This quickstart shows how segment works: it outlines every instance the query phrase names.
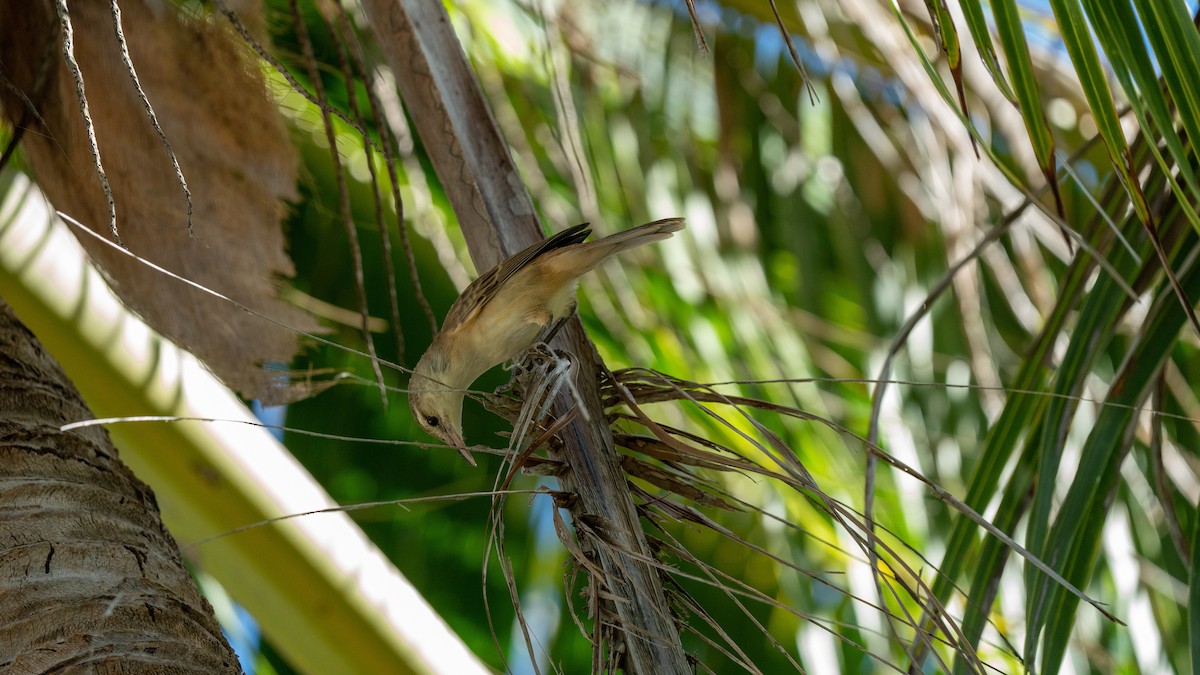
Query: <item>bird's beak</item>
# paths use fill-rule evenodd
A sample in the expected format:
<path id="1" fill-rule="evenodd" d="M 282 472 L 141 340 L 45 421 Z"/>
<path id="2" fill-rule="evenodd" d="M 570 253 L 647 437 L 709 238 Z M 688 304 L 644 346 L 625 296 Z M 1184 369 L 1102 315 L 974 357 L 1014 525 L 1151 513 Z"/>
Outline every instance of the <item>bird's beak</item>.
<path id="1" fill-rule="evenodd" d="M 448 433 L 450 444 L 455 447 L 471 466 L 478 466 L 463 439 L 461 434 L 450 430 Z"/>

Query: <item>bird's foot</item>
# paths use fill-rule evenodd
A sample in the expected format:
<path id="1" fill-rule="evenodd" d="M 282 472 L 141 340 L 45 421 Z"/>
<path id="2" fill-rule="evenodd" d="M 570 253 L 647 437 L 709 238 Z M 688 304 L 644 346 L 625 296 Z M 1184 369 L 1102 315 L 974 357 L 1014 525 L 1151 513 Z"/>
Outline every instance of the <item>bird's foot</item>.
<path id="1" fill-rule="evenodd" d="M 526 357 L 555 362 L 561 360 L 566 360 L 570 362 L 571 358 L 568 352 L 551 347 L 548 341 L 542 341 L 534 344 L 530 349 L 531 354 Z"/>

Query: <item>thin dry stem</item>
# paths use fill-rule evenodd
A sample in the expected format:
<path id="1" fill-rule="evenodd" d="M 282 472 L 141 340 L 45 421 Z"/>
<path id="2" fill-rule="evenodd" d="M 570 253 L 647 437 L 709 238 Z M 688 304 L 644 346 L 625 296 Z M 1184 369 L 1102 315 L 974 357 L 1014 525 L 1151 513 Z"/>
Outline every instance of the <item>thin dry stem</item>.
<path id="1" fill-rule="evenodd" d="M 116 0 L 110 0 L 110 10 L 113 18 L 114 30 L 119 47 L 122 61 L 146 113 L 152 127 L 158 135 L 171 162 L 178 183 L 185 198 L 186 204 L 187 228 L 190 238 L 195 236 L 193 226 L 193 206 L 192 195 L 171 143 L 160 125 L 155 111 L 143 89 L 130 55 L 122 26 L 121 11 Z"/>
<path id="2" fill-rule="evenodd" d="M 102 162 L 84 83 L 83 75 L 74 53 L 74 32 L 66 0 L 56 0 L 55 7 L 63 37 L 63 54 L 64 60 L 74 80 L 76 96 L 85 130 L 94 168 L 106 198 L 108 210 L 110 230 L 114 240 L 120 246 L 124 246 L 118 231 L 115 201 L 110 183 Z"/>
<path id="3" fill-rule="evenodd" d="M 337 32 L 333 40 L 347 95 L 347 105 L 361 125 L 363 149 L 369 176 L 376 227 L 379 235 L 385 282 L 388 293 L 392 332 L 396 340 L 397 360 L 404 360 L 405 346 L 403 326 L 400 320 L 398 295 L 388 226 L 384 214 L 383 202 L 372 147 L 372 139 L 366 132 L 366 124 L 360 112 L 357 90 L 357 78 L 353 70 L 346 43 L 355 40 L 344 12 L 338 3 L 337 24 L 323 13 L 328 28 L 332 33 Z M 378 124 L 379 111 L 368 93 L 367 108 L 373 112 Z M 354 55 L 355 66 L 364 80 L 366 76 L 361 59 Z M 385 136 L 384 148 L 389 147 Z M 398 213 L 401 207 L 397 202 Z M 365 89 L 370 92 L 369 86 Z"/>
<path id="4" fill-rule="evenodd" d="M 370 329 L 370 319 L 364 274 L 362 254 L 350 201 L 349 191 L 338 149 L 337 136 L 330 113 L 332 106 L 327 105 L 324 89 L 307 28 L 298 5 L 298 0 L 290 0 L 290 6 L 297 38 L 301 45 L 303 58 L 318 99 L 323 103 L 319 106 L 339 197 L 340 214 L 350 249 L 352 269 L 361 319 L 361 332 L 377 382 L 381 401 L 384 409 L 388 408 L 388 399 L 382 371 Z M 361 125 L 351 123 L 360 130 L 365 143 L 369 141 L 369 135 Z"/>

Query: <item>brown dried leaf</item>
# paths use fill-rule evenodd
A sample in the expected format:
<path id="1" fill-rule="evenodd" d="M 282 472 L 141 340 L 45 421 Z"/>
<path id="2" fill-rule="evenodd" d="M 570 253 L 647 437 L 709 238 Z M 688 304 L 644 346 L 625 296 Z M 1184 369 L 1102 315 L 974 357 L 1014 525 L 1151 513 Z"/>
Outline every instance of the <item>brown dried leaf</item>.
<path id="1" fill-rule="evenodd" d="M 318 326 L 309 316 L 277 299 L 278 280 L 294 273 L 279 225 L 288 200 L 296 198 L 297 160 L 276 109 L 245 46 L 223 23 L 184 19 L 160 3 L 130 0 L 121 3 L 123 31 L 138 79 L 177 158 L 194 201 L 193 238 L 188 233 L 187 202 L 168 153 L 147 114 L 121 56 L 108 3 L 71 3 L 69 9 L 74 35 L 74 53 L 82 74 L 101 159 L 115 198 L 118 232 L 131 251 L 299 330 L 313 332 Z M 289 362 L 298 346 L 295 333 L 177 283 L 87 237 L 80 239 L 125 302 L 159 331 L 192 351 L 229 385 L 247 396 L 275 401 L 289 398 L 284 378 L 261 369 L 263 362 Z M 48 84 L 33 101 L 41 113 L 24 138 L 24 150 L 38 182 L 55 207 L 99 231 L 109 231 L 108 205 L 91 155 L 73 79 L 58 48 Z M 6 76 L 23 92 L 32 92 L 46 43 L 58 26 L 49 3 L 0 2 L 0 20 L 8 38 L 0 43 L 0 57 Z M 6 88 L 0 88 L 0 104 L 9 121 L 21 119 L 26 102 Z M 261 17 L 247 16 L 250 25 L 261 25 Z"/>
<path id="2" fill-rule="evenodd" d="M 624 456 L 621 461 L 623 468 L 628 475 L 639 478 L 660 488 L 702 505 L 733 511 L 737 509 L 718 497 L 705 491 L 703 487 L 697 486 L 688 481 L 698 480 L 630 456 Z"/>

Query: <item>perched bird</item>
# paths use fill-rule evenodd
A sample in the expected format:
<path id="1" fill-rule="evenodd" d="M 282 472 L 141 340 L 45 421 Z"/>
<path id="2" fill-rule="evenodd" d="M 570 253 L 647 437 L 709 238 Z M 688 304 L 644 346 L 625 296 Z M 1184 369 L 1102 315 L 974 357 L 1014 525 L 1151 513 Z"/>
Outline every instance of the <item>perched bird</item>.
<path id="1" fill-rule="evenodd" d="M 466 288 L 452 306 L 437 336 L 415 367 L 409 385 L 409 406 L 419 425 L 431 435 L 457 448 L 470 463 L 475 464 L 462 437 L 462 408 L 465 389 L 490 368 L 516 358 L 539 340 L 546 340 L 575 309 L 578 278 L 620 252 L 666 238 L 685 226 L 682 217 L 659 220 L 591 242 L 583 242 L 591 232 L 587 223 L 569 228 L 517 253 L 478 278 Z"/>

